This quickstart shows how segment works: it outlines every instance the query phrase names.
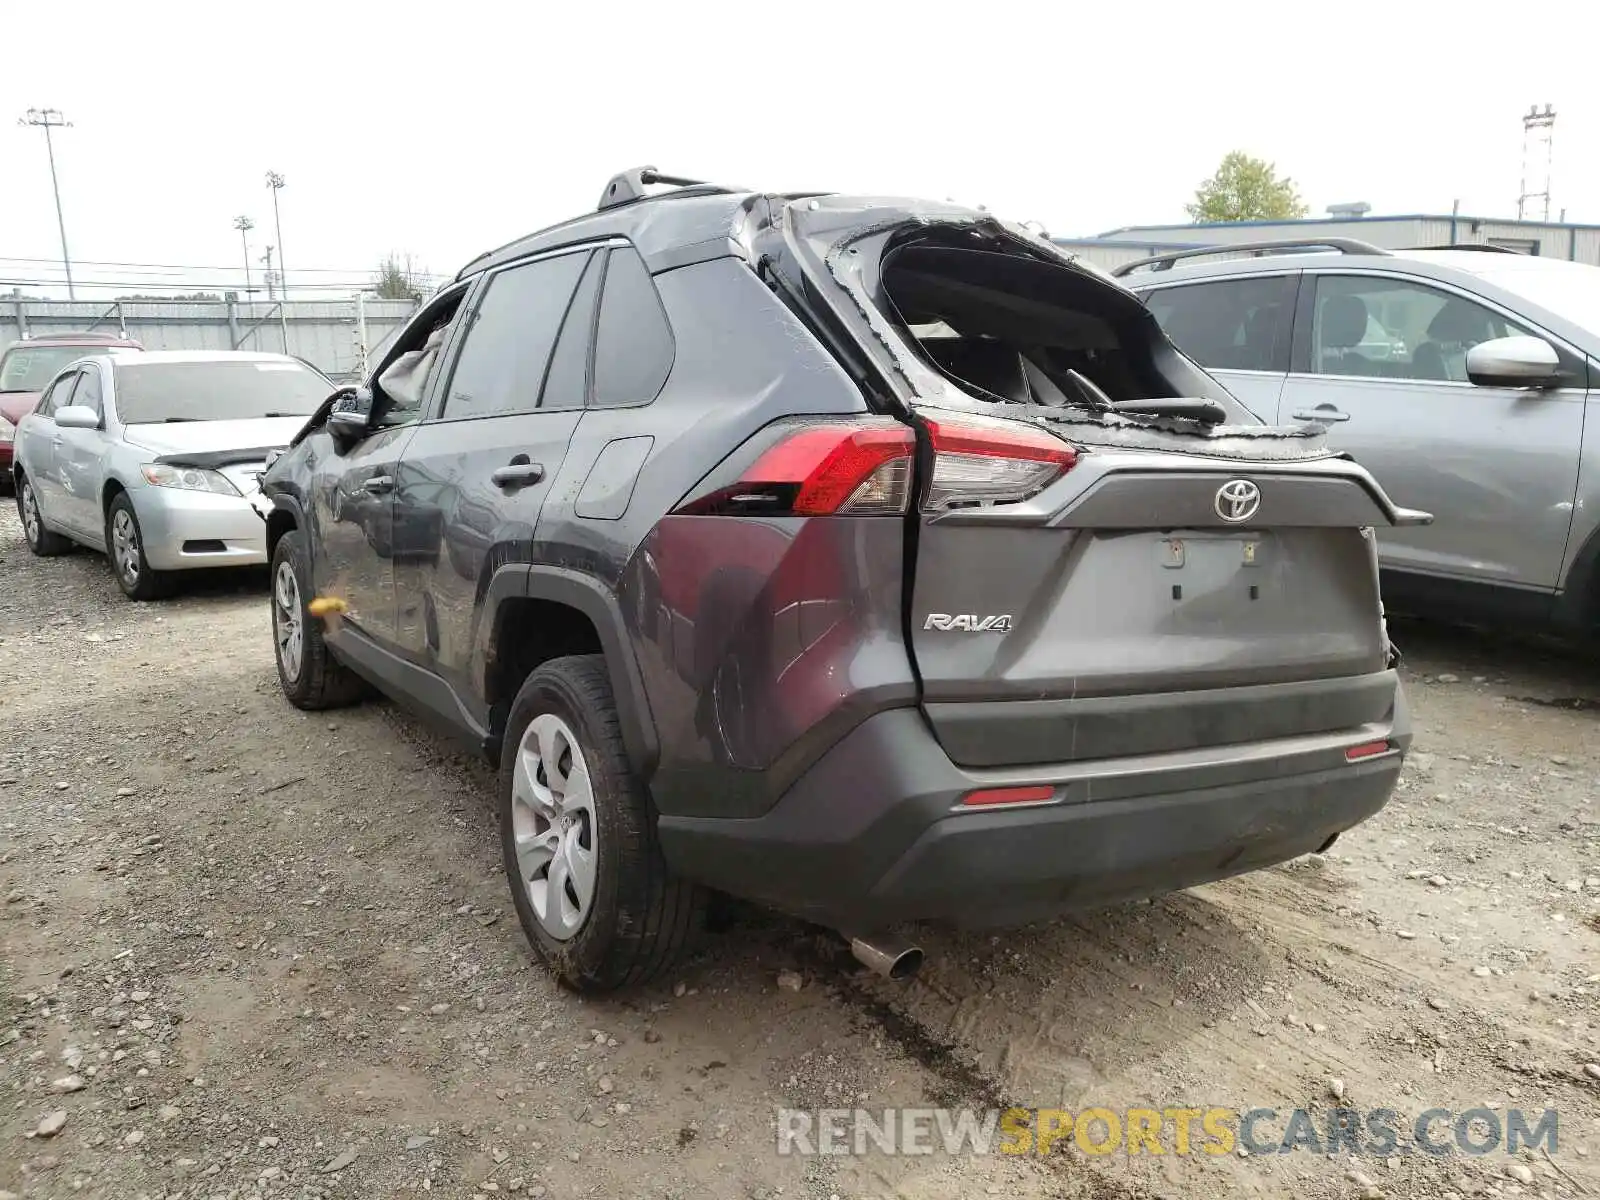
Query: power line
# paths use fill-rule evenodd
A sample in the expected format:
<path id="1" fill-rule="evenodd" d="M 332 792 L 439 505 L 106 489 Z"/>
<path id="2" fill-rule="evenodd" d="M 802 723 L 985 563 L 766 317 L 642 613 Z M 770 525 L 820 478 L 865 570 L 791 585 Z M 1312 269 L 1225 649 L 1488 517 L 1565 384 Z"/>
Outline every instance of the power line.
<path id="1" fill-rule="evenodd" d="M 80 265 L 178 270 L 231 271 L 235 267 L 215 265 L 157 263 L 123 261 L 79 259 L 75 261 Z M 377 273 L 377 268 L 345 268 L 297 267 L 297 272 L 328 273 L 344 275 L 368 275 Z M 59 260 L 0 255 L 0 263 L 19 263 L 52 266 Z M 418 272 L 424 275 L 435 278 L 443 277 L 438 273 Z"/>
<path id="2" fill-rule="evenodd" d="M 196 281 L 165 283 L 156 283 L 122 280 L 79 279 L 75 282 L 78 287 L 108 288 L 125 290 L 140 289 L 171 291 L 245 291 L 236 281 Z M 320 282 L 299 284 L 296 289 L 328 292 L 347 292 L 372 289 L 373 282 L 370 277 L 344 282 Z M 0 287 L 56 287 L 62 284 L 60 279 L 35 279 L 0 277 Z"/>

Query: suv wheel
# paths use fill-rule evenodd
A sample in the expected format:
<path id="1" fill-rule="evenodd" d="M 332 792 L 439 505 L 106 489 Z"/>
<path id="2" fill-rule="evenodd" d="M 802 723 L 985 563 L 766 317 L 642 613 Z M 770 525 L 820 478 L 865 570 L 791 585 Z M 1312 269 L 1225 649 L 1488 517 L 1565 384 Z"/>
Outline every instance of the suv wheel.
<path id="1" fill-rule="evenodd" d="M 113 499 L 106 516 L 106 545 L 113 572 L 119 586 L 126 596 L 136 601 L 160 599 L 171 591 L 170 576 L 156 571 L 150 567 L 145 555 L 142 534 L 132 503 L 126 493 L 120 493 Z"/>
<path id="2" fill-rule="evenodd" d="M 284 696 L 295 706 L 307 710 L 319 710 L 351 704 L 363 697 L 365 686 L 357 676 L 332 657 L 324 641 L 321 620 L 307 612 L 311 597 L 310 577 L 302 533 L 296 530 L 284 534 L 275 545 L 272 561 L 272 629 L 278 675 Z"/>
<path id="3" fill-rule="evenodd" d="M 16 484 L 16 502 L 29 548 L 36 555 L 43 557 L 56 556 L 68 553 L 73 547 L 73 543 L 67 538 L 48 529 L 42 519 L 33 485 L 26 475 L 18 477 Z"/>
<path id="4" fill-rule="evenodd" d="M 500 758 L 500 824 L 505 866 L 515 909 L 530 943 L 563 982 L 582 991 L 600 992 L 647 981 L 675 963 L 699 927 L 705 899 L 698 886 L 670 877 L 658 843 L 653 806 L 627 761 L 604 657 L 589 654 L 550 660 L 528 676 L 512 705 Z"/>

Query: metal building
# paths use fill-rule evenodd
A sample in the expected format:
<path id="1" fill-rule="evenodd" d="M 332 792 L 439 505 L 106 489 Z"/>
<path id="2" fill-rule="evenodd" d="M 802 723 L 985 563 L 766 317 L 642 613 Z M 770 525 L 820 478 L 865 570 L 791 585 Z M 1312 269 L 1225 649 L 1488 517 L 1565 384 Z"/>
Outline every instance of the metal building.
<path id="1" fill-rule="evenodd" d="M 1090 238 L 1056 238 L 1057 243 L 1107 270 L 1138 258 L 1176 249 L 1254 241 L 1326 237 L 1354 238 L 1388 249 L 1436 247 L 1465 244 L 1490 244 L 1528 254 L 1565 259 L 1600 266 L 1600 225 L 1523 221 L 1453 215 L 1416 214 L 1392 216 L 1338 216 L 1278 221 L 1255 221 L 1122 227 Z"/>

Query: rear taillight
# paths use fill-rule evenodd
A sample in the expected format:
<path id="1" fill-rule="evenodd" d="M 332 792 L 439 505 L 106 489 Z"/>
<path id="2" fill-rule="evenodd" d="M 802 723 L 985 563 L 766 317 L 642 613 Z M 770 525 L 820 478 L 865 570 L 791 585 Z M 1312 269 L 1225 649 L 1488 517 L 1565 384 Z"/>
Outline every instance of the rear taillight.
<path id="1" fill-rule="evenodd" d="M 906 511 L 911 487 L 915 441 L 911 428 L 888 420 L 868 422 L 833 422 L 804 425 L 764 451 L 735 481 L 682 505 L 678 512 L 699 515 L 862 515 L 901 514 Z"/>
<path id="2" fill-rule="evenodd" d="M 1016 422 L 965 418 L 928 419 L 927 425 L 934 454 L 933 477 L 923 506 L 930 511 L 1021 502 L 1041 492 L 1075 464 L 1079 453 L 1073 446 L 1042 430 Z"/>
<path id="3" fill-rule="evenodd" d="M 840 515 L 897 515 L 907 512 L 913 485 L 916 442 L 912 428 L 885 417 L 852 421 L 822 421 L 772 427 L 761 436 L 772 440 L 742 469 L 731 463 L 724 469 L 737 478 L 687 500 L 675 511 L 690 515 L 783 516 Z M 1077 462 L 1078 449 L 1042 430 L 1016 422 L 966 415 L 924 420 L 933 455 L 933 472 L 924 506 L 930 511 L 1021 502 L 1039 493 Z"/>

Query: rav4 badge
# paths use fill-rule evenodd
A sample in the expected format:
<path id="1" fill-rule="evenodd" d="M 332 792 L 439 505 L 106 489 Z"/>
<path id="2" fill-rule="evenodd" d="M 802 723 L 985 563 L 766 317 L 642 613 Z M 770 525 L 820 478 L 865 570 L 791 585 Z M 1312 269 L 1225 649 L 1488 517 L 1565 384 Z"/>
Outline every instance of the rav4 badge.
<path id="1" fill-rule="evenodd" d="M 1010 614 L 981 616 L 970 614 L 953 615 L 938 613 L 930 613 L 925 619 L 924 630 L 1009 633 L 1012 626 L 1012 618 Z"/>

